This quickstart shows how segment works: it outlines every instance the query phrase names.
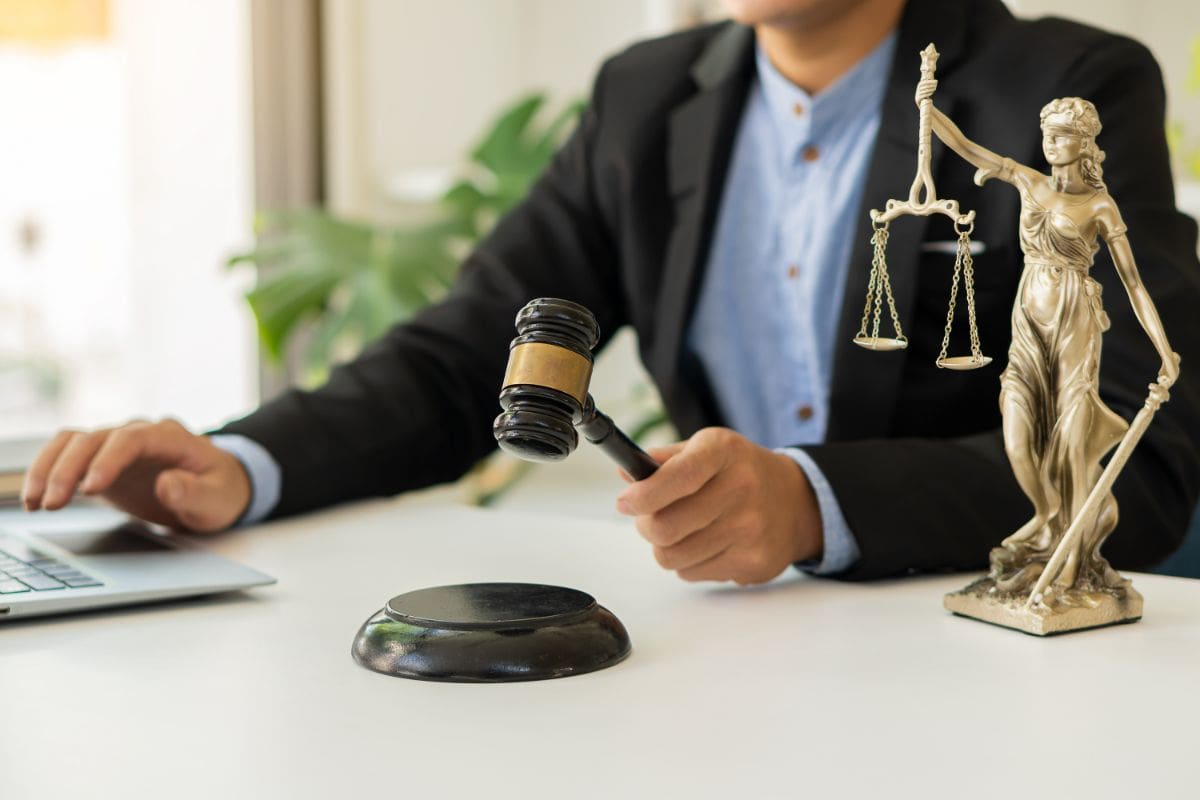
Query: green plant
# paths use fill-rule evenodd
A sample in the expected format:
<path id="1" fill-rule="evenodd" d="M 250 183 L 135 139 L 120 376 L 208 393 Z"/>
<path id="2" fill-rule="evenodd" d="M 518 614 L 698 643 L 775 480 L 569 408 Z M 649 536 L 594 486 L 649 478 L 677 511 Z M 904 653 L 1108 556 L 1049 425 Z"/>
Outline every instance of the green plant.
<path id="1" fill-rule="evenodd" d="M 1168 126 L 1167 132 L 1169 145 L 1186 174 L 1195 179 L 1200 179 L 1200 143 L 1193 145 L 1188 142 L 1182 123 L 1174 122 Z M 1187 88 L 1190 95 L 1195 96 L 1200 94 L 1200 37 L 1196 37 L 1191 44 L 1191 65 Z"/>
<path id="2" fill-rule="evenodd" d="M 536 118 L 546 99 L 539 93 L 523 98 L 503 111 L 471 153 L 467 175 L 442 196 L 428 222 L 404 227 L 390 227 L 339 218 L 321 209 L 261 213 L 256 221 L 257 247 L 228 259 L 230 265 L 251 264 L 258 266 L 258 284 L 246 295 L 266 353 L 280 363 L 294 347 L 302 369 L 297 382 L 310 387 L 323 381 L 332 363 L 352 357 L 367 342 L 446 293 L 462 257 L 491 227 L 497 218 L 522 199 L 552 156 L 569 125 L 577 118 L 582 104 L 572 103 L 546 124 L 538 126 Z"/>

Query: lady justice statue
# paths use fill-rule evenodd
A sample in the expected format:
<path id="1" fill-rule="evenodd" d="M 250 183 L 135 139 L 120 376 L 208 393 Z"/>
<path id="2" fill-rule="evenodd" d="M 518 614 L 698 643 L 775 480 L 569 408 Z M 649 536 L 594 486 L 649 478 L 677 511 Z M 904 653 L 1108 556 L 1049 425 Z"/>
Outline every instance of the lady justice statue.
<path id="1" fill-rule="evenodd" d="M 1032 518 L 992 551 L 990 575 L 945 598 L 950 611 L 1042 635 L 1140 619 L 1142 598 L 1100 555 L 1099 547 L 1116 526 L 1119 512 L 1110 487 L 1179 373 L 1179 356 L 1173 352 L 1152 300 L 1140 280 L 1118 207 L 1104 185 L 1101 165 L 1105 156 L 1094 141 L 1102 128 L 1095 106 L 1080 98 L 1061 98 L 1047 103 L 1040 113 L 1043 152 L 1052 169 L 1048 175 L 999 155 L 966 138 L 958 127 L 932 104 L 936 52 L 931 44 L 923 53 L 922 77 L 916 92 L 923 127 L 919 171 L 928 176 L 928 130 L 976 168 L 976 185 L 995 177 L 1015 187 L 1022 201 L 1018 235 L 1025 262 L 1012 315 L 1012 338 L 1000 393 L 1005 448 L 1016 478 L 1034 508 Z M 1132 425 L 1104 405 L 1098 393 L 1102 334 L 1110 326 L 1101 302 L 1101 286 L 1088 274 L 1103 238 L 1139 321 L 1161 357 L 1161 369 Z M 916 202 L 916 182 L 909 205 L 889 200 L 887 213 L 922 213 L 922 207 L 955 202 L 935 200 L 930 180 L 925 203 Z M 982 364 L 972 318 L 973 355 L 944 366 L 970 367 L 972 359 Z M 968 255 L 967 301 L 973 313 Z M 1100 459 L 1120 445 L 1102 471 Z"/>

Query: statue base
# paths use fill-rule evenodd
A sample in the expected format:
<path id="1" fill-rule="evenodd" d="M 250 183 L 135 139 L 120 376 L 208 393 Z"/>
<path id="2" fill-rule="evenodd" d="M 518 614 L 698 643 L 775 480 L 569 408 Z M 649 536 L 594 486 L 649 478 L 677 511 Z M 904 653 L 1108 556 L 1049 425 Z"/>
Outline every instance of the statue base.
<path id="1" fill-rule="evenodd" d="M 1000 591 L 992 579 L 986 577 L 972 583 L 960 591 L 944 595 L 944 607 L 955 614 L 1040 636 L 1046 636 L 1119 624 L 1136 622 L 1142 617 L 1143 597 L 1126 582 L 1121 586 L 1093 591 L 1073 589 L 1062 591 L 1040 603 L 1026 607 L 1028 593 Z"/>

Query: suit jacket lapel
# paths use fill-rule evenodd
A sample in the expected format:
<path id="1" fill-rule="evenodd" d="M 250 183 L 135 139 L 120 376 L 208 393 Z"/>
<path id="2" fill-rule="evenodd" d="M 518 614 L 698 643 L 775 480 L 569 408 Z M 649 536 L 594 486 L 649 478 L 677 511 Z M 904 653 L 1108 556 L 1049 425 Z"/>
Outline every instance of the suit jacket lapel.
<path id="1" fill-rule="evenodd" d="M 703 376 L 690 374 L 681 382 L 680 370 L 689 370 L 682 344 L 698 291 L 700 268 L 710 246 L 717 207 L 742 110 L 753 73 L 753 30 L 744 26 L 731 24 L 715 37 L 691 72 L 699 90 L 671 112 L 668 123 L 667 153 L 668 185 L 674 207 L 675 224 L 666 246 L 663 277 L 656 312 L 658 334 L 649 352 L 649 368 L 659 377 L 665 399 L 684 436 L 716 419 L 714 410 Z"/>
<path id="2" fill-rule="evenodd" d="M 908 350 L 880 353 L 861 348 L 851 342 L 861 323 L 872 257 L 869 209 L 883 209 L 888 198 L 906 199 L 916 171 L 919 111 L 913 99 L 920 68 L 919 52 L 932 40 L 940 52 L 936 76 L 940 80 L 951 72 L 961 54 L 965 23 L 964 2 L 938 3 L 909 0 L 901 23 L 894 60 L 881 112 L 881 125 L 869 167 L 855 241 L 853 246 L 835 347 L 827 440 L 839 440 L 884 437 L 890 432 L 893 412 L 908 355 Z M 920 247 L 930 218 L 905 215 L 891 222 L 887 252 L 887 265 L 902 327 L 913 321 Z M 935 140 L 930 163 L 936 178 L 938 160 L 945 149 Z M 934 97 L 939 108 L 949 114 L 953 105 L 943 93 Z M 939 336 L 939 331 L 915 331 L 905 326 L 906 336 Z M 881 322 L 881 335 L 893 335 L 888 321 Z"/>

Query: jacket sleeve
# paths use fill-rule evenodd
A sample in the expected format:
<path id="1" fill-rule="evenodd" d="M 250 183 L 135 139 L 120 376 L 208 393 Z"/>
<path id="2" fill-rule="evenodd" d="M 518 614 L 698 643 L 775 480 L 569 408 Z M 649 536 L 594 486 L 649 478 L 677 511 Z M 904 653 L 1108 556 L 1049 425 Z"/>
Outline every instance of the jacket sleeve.
<path id="1" fill-rule="evenodd" d="M 314 391 L 289 390 L 248 416 L 224 427 L 221 432 L 241 434 L 265 446 L 283 470 L 281 496 L 270 516 L 284 516 L 357 498 L 390 494 L 455 479 L 495 447 L 491 429 L 517 311 L 534 296 L 555 296 L 579 302 L 593 311 L 605 336 L 624 324 L 611 231 L 596 200 L 593 179 L 595 140 L 599 131 L 605 71 L 601 71 L 581 123 L 534 186 L 526 200 L 508 214 L 465 261 L 449 295 L 407 323 L 396 326 L 353 361 L 334 369 L 326 385 Z"/>
<path id="2" fill-rule="evenodd" d="M 1176 210 L 1164 133 L 1164 93 L 1158 68 L 1148 50 L 1130 40 L 1111 36 L 1103 46 L 1090 49 L 1066 72 L 1057 96 L 1080 96 L 1096 103 L 1104 129 L 1097 143 L 1107 152 L 1105 179 L 1128 224 L 1130 240 L 1141 276 L 1157 307 L 1173 348 L 1183 356 L 1181 376 L 1113 488 L 1120 508 L 1120 523 L 1103 551 L 1117 568 L 1144 568 L 1163 559 L 1181 543 L 1200 490 L 1200 328 L 1194 317 L 1200 305 L 1200 268 L 1196 256 L 1196 223 Z M 1030 517 L 1033 509 L 1013 478 L 999 429 L 956 439 L 895 439 L 832 443 L 804 448 L 829 480 L 861 551 L 861 559 L 843 577 L 863 579 L 920 571 L 984 567 L 989 551 Z M 1129 420 L 1139 410 L 1161 362 L 1134 316 L 1106 251 L 1099 253 L 1091 274 L 1104 284 L 1105 307 L 1113 326 L 1104 337 L 1100 394 L 1105 403 Z"/>

